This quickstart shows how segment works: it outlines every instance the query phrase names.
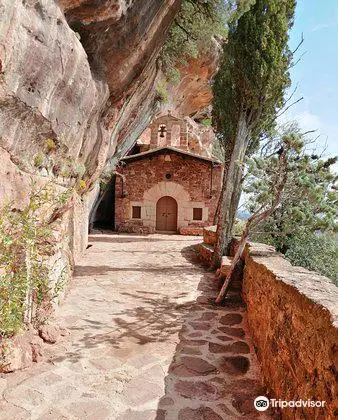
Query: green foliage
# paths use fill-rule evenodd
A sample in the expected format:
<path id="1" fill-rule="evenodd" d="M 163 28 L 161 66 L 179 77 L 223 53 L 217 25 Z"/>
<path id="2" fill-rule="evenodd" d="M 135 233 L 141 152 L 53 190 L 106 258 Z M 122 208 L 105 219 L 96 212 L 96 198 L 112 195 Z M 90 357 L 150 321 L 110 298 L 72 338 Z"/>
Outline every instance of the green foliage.
<path id="1" fill-rule="evenodd" d="M 333 258 L 335 243 L 332 239 L 336 230 L 336 211 L 338 202 L 337 177 L 331 168 L 337 159 L 331 158 L 326 160 L 312 153 L 307 153 L 306 146 L 300 133 L 292 127 L 282 134 L 285 144 L 294 144 L 288 155 L 287 178 L 280 202 L 274 213 L 264 220 L 253 235 L 253 239 L 273 245 L 279 251 L 285 254 L 292 262 L 318 271 L 323 274 L 332 276 L 330 267 L 324 268 L 327 258 Z M 265 203 L 270 201 L 274 193 L 273 179 L 279 153 L 271 153 L 271 149 L 277 152 L 280 145 L 277 137 L 272 143 L 263 146 L 265 153 L 254 156 L 247 160 L 248 169 L 244 190 L 248 197 L 247 207 L 250 212 L 254 212 Z M 313 256 L 316 248 L 318 255 Z M 319 251 L 322 243 L 323 250 Z M 313 245 L 309 246 L 312 240 Z"/>
<path id="2" fill-rule="evenodd" d="M 246 116 L 246 123 L 250 130 L 251 137 L 257 139 L 261 133 L 270 129 L 275 119 L 277 109 L 283 106 L 284 92 L 290 84 L 289 70 L 292 55 L 288 47 L 288 31 L 292 27 L 296 0 L 256 0 L 253 6 L 236 22 L 230 25 L 228 36 L 228 40 L 224 45 L 224 57 L 219 71 L 215 78 L 213 85 L 213 121 L 220 141 L 224 144 L 233 142 L 236 135 L 239 116 L 244 112 Z"/>
<path id="3" fill-rule="evenodd" d="M 79 179 L 81 180 L 78 180 L 77 186 L 77 190 L 79 193 L 83 193 L 86 189 L 87 188 L 87 184 L 85 180 L 83 179 Z"/>
<path id="4" fill-rule="evenodd" d="M 42 167 L 45 160 L 43 155 L 39 153 L 34 156 L 34 165 L 36 168 L 40 168 Z"/>
<path id="5" fill-rule="evenodd" d="M 78 178 L 82 178 L 84 176 L 86 169 L 85 165 L 83 164 L 79 164 L 75 166 L 74 171 L 74 175 Z"/>
<path id="6" fill-rule="evenodd" d="M 63 166 L 60 171 L 60 175 L 65 178 L 67 178 L 71 176 L 71 171 L 68 166 Z"/>
<path id="7" fill-rule="evenodd" d="M 288 249 L 285 255 L 293 265 L 299 265 L 319 273 L 330 278 L 338 285 L 338 267 L 337 263 L 338 259 L 338 249 L 336 235 L 333 233 L 328 232 L 323 234 L 317 234 L 313 232 L 303 231 L 305 232 L 299 232 L 290 239 Z"/>
<path id="8" fill-rule="evenodd" d="M 0 207 L 0 335 L 10 335 L 18 331 L 23 326 L 26 317 L 28 322 L 34 322 L 32 315 L 32 308 L 42 304 L 46 299 L 50 299 L 49 276 L 49 269 L 45 258 L 53 252 L 53 245 L 51 241 L 51 228 L 48 220 L 54 207 L 62 205 L 68 200 L 70 194 L 66 192 L 56 198 L 54 189 L 50 184 L 38 189 L 34 183 L 28 204 L 22 209 L 16 209 L 12 203 L 8 203 Z"/>
<path id="9" fill-rule="evenodd" d="M 56 148 L 56 144 L 54 140 L 52 139 L 47 139 L 45 143 L 45 148 L 46 146 L 47 153 L 49 153 L 55 150 Z"/>
<path id="10" fill-rule="evenodd" d="M 216 138 L 213 142 L 212 147 L 212 156 L 219 160 L 220 162 L 224 162 L 224 151 L 221 146 L 221 143 L 217 140 L 217 136 Z"/>
<path id="11" fill-rule="evenodd" d="M 210 118 L 204 118 L 206 119 L 202 119 L 200 122 L 200 124 L 204 125 L 206 127 L 212 126 L 212 119 Z"/>
<path id="12" fill-rule="evenodd" d="M 156 91 L 155 100 L 156 101 L 160 103 L 164 104 L 168 102 L 168 90 L 165 83 L 163 82 L 159 82 L 156 87 Z"/>
<path id="13" fill-rule="evenodd" d="M 246 222 L 244 220 L 236 219 L 234 225 L 234 230 L 233 232 L 234 236 L 241 236 L 245 228 Z"/>
<path id="14" fill-rule="evenodd" d="M 239 14 L 246 10 L 253 0 L 242 0 L 238 1 L 232 0 L 225 1 L 221 0 L 207 0 L 203 2 L 196 0 L 183 0 L 181 10 L 179 14 L 175 20 L 161 54 L 162 67 L 168 81 L 172 83 L 177 83 L 180 79 L 180 67 L 187 65 L 187 60 L 198 57 L 201 51 L 204 53 L 212 47 L 213 37 L 226 37 L 227 31 L 227 22 L 232 19 L 237 18 Z"/>

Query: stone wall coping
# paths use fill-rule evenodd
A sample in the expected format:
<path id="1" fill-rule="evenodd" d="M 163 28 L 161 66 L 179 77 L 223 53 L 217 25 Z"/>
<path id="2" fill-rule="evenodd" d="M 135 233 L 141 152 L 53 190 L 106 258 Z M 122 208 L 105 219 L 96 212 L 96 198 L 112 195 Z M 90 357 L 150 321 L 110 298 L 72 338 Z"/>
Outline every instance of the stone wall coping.
<path id="1" fill-rule="evenodd" d="M 208 226 L 203 228 L 208 231 L 213 232 L 215 233 L 217 229 L 217 226 Z"/>
<path id="2" fill-rule="evenodd" d="M 208 244 L 207 244 L 203 242 L 203 243 L 198 244 L 199 246 L 208 250 L 213 253 L 214 251 L 214 247 L 212 245 Z"/>
<path id="3" fill-rule="evenodd" d="M 319 305 L 324 309 L 329 311 L 331 320 L 334 327 L 338 328 L 338 288 L 330 279 L 315 272 L 299 266 L 294 266 L 280 253 L 279 253 L 271 246 L 259 243 L 249 242 L 248 247 L 248 252 L 253 261 L 263 266 L 272 273 L 273 273 L 277 281 L 280 281 L 296 289 L 300 293 L 310 300 Z"/>

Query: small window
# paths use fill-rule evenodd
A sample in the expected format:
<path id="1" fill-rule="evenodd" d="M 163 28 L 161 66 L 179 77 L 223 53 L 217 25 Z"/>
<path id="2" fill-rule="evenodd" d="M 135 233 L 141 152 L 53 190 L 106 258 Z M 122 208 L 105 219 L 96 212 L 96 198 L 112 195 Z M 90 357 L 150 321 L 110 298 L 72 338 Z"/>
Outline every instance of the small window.
<path id="1" fill-rule="evenodd" d="M 169 180 L 173 177 L 172 176 L 170 173 L 166 173 L 165 177 L 167 177 L 165 178 Z"/>
<path id="2" fill-rule="evenodd" d="M 201 222 L 202 218 L 202 208 L 193 208 L 193 220 L 200 220 Z"/>
<path id="3" fill-rule="evenodd" d="M 132 218 L 135 219 L 141 219 L 141 206 L 132 206 Z"/>

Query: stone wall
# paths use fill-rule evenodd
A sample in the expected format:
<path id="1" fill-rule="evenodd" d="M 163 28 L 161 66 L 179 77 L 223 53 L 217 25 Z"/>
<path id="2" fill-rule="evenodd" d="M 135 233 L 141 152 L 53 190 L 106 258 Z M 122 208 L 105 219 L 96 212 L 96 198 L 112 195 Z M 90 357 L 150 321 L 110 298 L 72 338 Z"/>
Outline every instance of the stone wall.
<path id="1" fill-rule="evenodd" d="M 337 386 L 338 354 L 338 288 L 326 278 L 301 267 L 294 267 L 271 247 L 259 244 L 251 244 L 246 251 L 243 287 L 244 298 L 247 304 L 248 320 L 255 347 L 262 367 L 265 384 L 268 388 L 269 396 L 284 400 L 315 400 L 326 401 L 325 408 L 290 408 L 281 410 L 283 419 L 333 419 L 338 413 Z"/>
<path id="2" fill-rule="evenodd" d="M 156 155 L 127 163 L 120 171 L 124 177 L 117 177 L 116 184 L 116 201 L 115 226 L 117 230 L 123 231 L 147 233 L 155 231 L 156 219 L 156 203 L 162 196 L 171 196 L 178 202 L 178 228 L 189 226 L 200 227 L 212 224 L 217 203 L 222 171 L 220 166 L 211 169 L 212 162 L 201 160 L 171 152 L 166 154 Z M 131 219 L 132 205 L 141 207 L 141 220 Z M 202 221 L 193 221 L 193 207 L 202 207 Z M 166 179 L 166 174 L 171 174 L 171 180 Z M 211 173 L 213 178 L 211 187 Z"/>

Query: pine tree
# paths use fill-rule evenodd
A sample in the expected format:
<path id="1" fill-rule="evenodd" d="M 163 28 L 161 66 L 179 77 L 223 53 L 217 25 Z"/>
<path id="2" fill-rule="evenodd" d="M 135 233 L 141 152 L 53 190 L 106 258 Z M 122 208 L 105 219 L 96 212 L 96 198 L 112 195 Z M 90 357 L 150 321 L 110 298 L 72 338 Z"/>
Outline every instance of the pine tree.
<path id="1" fill-rule="evenodd" d="M 243 163 L 246 154 L 256 146 L 261 136 L 270 130 L 273 125 L 277 111 L 284 105 L 284 92 L 290 84 L 289 68 L 292 60 L 292 54 L 288 47 L 288 31 L 292 27 L 296 0 L 256 0 L 255 4 L 239 19 L 237 24 L 230 26 L 228 40 L 224 47 L 224 57 L 219 71 L 214 81 L 213 88 L 214 99 L 213 104 L 213 120 L 218 139 L 223 147 L 225 168 L 217 224 L 217 240 L 214 256 L 214 265 L 219 266 L 222 255 L 226 252 L 231 236 L 234 219 L 241 191 Z"/>
<path id="2" fill-rule="evenodd" d="M 253 233 L 252 239 L 270 244 L 288 257 L 293 264 L 300 265 L 319 272 L 334 279 L 337 275 L 337 266 L 336 262 L 337 250 L 336 240 L 338 195 L 337 176 L 331 168 L 337 162 L 337 158 L 323 159 L 319 154 L 307 152 L 306 141 L 297 154 L 288 156 L 288 176 L 279 205 L 273 213 L 261 223 Z M 271 187 L 268 182 L 276 165 L 276 156 L 255 155 L 247 161 L 247 172 L 244 189 L 248 198 L 247 208 L 251 212 L 255 212 L 258 207 L 270 197 Z M 292 136 L 301 140 L 302 137 L 298 130 L 287 128 L 285 135 Z M 266 145 L 263 150 L 267 150 Z"/>

